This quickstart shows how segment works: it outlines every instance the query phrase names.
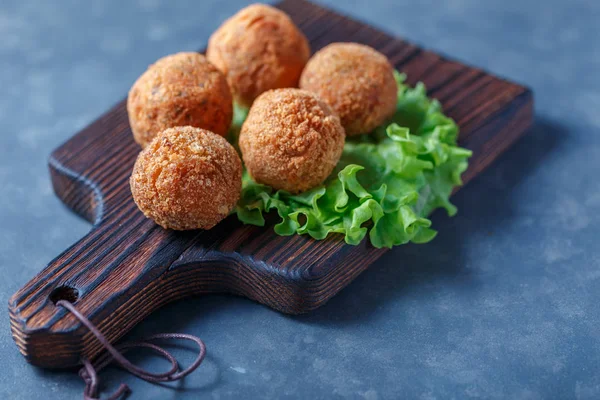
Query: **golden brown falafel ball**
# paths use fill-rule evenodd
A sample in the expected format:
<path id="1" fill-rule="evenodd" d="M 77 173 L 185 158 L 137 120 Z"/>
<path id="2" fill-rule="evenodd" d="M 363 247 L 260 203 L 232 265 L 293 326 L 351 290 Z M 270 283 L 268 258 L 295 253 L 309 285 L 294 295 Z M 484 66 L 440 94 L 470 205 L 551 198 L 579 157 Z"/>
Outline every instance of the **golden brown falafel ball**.
<path id="1" fill-rule="evenodd" d="M 339 160 L 343 150 L 345 139 L 345 133 L 338 117 L 328 105 L 314 94 L 303 90 L 289 88 L 267 91 L 256 99 L 241 129 L 239 143 L 245 165 L 251 176 L 258 182 L 293 193 L 303 192 L 321 184 L 331 173 Z"/>
<path id="2" fill-rule="evenodd" d="M 161 58 L 139 77 L 130 90 L 127 105 L 130 124 L 135 140 L 144 148 L 160 131 L 176 126 L 193 126 L 209 130 L 225 137 L 231 123 L 233 113 L 232 96 L 224 75 L 202 55 L 191 53 L 179 53 Z"/>
<path id="3" fill-rule="evenodd" d="M 262 4 L 253 4 L 243 9 L 227 20 L 213 33 L 208 42 L 207 59 L 225 74 L 236 101 L 243 106 L 249 107 L 260 94 L 271 89 L 290 87 L 297 87 L 300 75 L 310 55 L 310 49 L 307 39 L 286 14 L 270 6 Z"/>
<path id="4" fill-rule="evenodd" d="M 301 76 L 300 88 L 314 92 L 331 105 L 340 117 L 347 135 L 356 135 L 370 132 L 394 114 L 397 101 L 397 85 L 393 74 L 394 70 L 386 56 L 367 46 L 355 43 L 333 43 L 318 51 L 309 61 Z"/>
<path id="5" fill-rule="evenodd" d="M 240 158 L 234 148 L 223 137 L 206 130 L 188 126 L 168 129 L 158 135 L 138 156 L 130 180 L 131 191 L 136 204 L 145 215 L 163 227 L 177 230 L 200 229 L 209 229 L 226 217 L 236 204 L 240 196 L 242 167 Z"/>

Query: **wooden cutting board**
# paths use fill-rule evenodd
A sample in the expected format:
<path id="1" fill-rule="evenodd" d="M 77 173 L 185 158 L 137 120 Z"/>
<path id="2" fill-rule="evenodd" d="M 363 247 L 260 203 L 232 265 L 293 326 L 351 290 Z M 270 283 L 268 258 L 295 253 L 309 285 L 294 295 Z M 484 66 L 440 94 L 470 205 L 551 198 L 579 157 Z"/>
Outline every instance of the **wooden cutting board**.
<path id="1" fill-rule="evenodd" d="M 139 147 L 132 139 L 124 100 L 53 152 L 48 160 L 54 190 L 63 202 L 94 225 L 89 234 L 57 257 L 10 299 L 9 308 L 13 338 L 28 361 L 42 367 L 66 367 L 78 364 L 81 356 L 92 358 L 102 350 L 100 344 L 74 317 L 53 303 L 59 299 L 70 299 L 113 343 L 155 309 L 176 299 L 207 293 L 225 292 L 247 297 L 285 313 L 305 313 L 319 307 L 348 284 L 387 250 L 373 248 L 366 240 L 357 246 L 346 245 L 341 236 L 333 236 L 321 242 L 303 236 L 281 237 L 274 234 L 271 227 L 243 226 L 233 215 L 209 231 L 176 232 L 164 230 L 142 215 L 130 197 L 129 178 Z M 440 100 L 446 113 L 456 120 L 461 129 L 459 144 L 474 151 L 469 168 L 463 176 L 466 184 L 488 166 L 524 133 L 532 123 L 533 99 L 529 89 L 422 49 L 366 25 L 305 1 L 286 0 L 278 4 L 299 26 L 309 39 L 313 52 L 332 42 L 349 41 L 364 43 L 386 54 L 399 70 L 406 73 L 410 84 L 422 81 L 426 84 L 430 95 Z"/>

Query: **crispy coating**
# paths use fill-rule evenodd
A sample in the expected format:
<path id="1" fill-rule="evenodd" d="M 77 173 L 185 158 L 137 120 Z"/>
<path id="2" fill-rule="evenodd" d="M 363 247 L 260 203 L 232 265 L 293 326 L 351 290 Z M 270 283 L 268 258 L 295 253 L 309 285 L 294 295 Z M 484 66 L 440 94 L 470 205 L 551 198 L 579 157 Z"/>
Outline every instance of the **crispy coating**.
<path id="1" fill-rule="evenodd" d="M 138 156 L 130 180 L 131 191 L 136 204 L 146 216 L 165 228 L 177 230 L 202 229 L 209 229 L 226 217 L 236 204 L 240 197 L 242 168 L 240 159 L 234 148 L 222 137 L 204 129 L 187 126 L 168 129 L 158 135 Z"/>
<path id="2" fill-rule="evenodd" d="M 253 179 L 276 189 L 282 189 L 292 193 L 299 193 L 319 185 L 329 176 L 338 162 L 343 150 L 345 139 L 345 133 L 338 117 L 328 105 L 314 94 L 303 90 L 290 88 L 267 91 L 256 99 L 241 129 L 239 143 L 245 165 Z"/>
<path id="3" fill-rule="evenodd" d="M 249 107 L 260 94 L 271 89 L 290 87 L 297 87 L 301 72 L 310 56 L 310 49 L 307 39 L 287 15 L 281 11 L 265 4 L 253 4 L 241 10 L 222 24 L 208 40 L 207 59 L 225 74 L 236 101 L 243 106 Z"/>
<path id="4" fill-rule="evenodd" d="M 232 96 L 224 75 L 201 54 L 188 52 L 190 53 L 179 53 L 161 58 L 139 77 L 130 90 L 127 105 L 130 124 L 135 140 L 144 148 L 157 134 L 168 128 L 176 126 L 192 126 L 206 129 L 223 136 L 227 134 L 233 114 Z"/>
<path id="5" fill-rule="evenodd" d="M 355 43 L 333 43 L 318 51 L 309 61 L 301 76 L 300 88 L 314 92 L 331 105 L 340 118 L 348 136 L 371 132 L 394 113 L 397 101 L 397 84 L 394 79 L 393 68 L 386 56 L 367 46 Z"/>

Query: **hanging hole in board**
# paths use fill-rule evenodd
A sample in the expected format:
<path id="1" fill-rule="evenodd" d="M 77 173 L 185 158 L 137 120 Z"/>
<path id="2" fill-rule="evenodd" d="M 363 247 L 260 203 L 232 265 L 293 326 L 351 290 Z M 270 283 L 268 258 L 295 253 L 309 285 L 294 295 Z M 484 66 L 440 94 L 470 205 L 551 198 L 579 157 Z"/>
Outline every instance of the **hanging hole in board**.
<path id="1" fill-rule="evenodd" d="M 56 306 L 57 301 L 64 300 L 71 303 L 75 303 L 78 298 L 79 293 L 78 290 L 70 286 L 63 285 L 56 288 L 50 293 L 49 298 Z"/>

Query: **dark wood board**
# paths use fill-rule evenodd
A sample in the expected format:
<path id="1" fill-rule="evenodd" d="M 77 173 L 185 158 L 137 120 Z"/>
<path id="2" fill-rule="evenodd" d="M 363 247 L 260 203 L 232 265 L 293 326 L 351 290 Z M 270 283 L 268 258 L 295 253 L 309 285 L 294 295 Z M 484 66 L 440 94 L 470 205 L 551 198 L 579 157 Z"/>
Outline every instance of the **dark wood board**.
<path id="1" fill-rule="evenodd" d="M 21 352 L 30 363 L 45 367 L 66 367 L 78 364 L 82 355 L 91 359 L 101 351 L 100 345 L 74 317 L 52 302 L 58 298 L 71 298 L 84 315 L 88 316 L 113 343 L 155 309 L 176 299 L 206 293 L 225 292 L 248 297 L 282 312 L 293 314 L 308 312 L 322 305 L 382 255 L 387 250 L 373 248 L 366 240 L 357 246 L 347 246 L 339 235 L 317 242 L 305 236 L 280 237 L 274 234 L 271 227 L 244 226 L 231 216 L 210 231 L 177 232 L 164 230 L 145 218 L 132 201 L 128 181 L 139 147 L 132 138 L 123 101 L 53 152 L 49 160 L 50 173 L 56 194 L 73 210 L 94 224 L 90 233 L 52 261 L 10 299 L 9 306 L 12 334 Z M 352 41 L 367 44 L 386 54 L 399 70 L 406 73 L 410 84 L 422 81 L 426 84 L 430 95 L 440 100 L 447 114 L 456 120 L 461 129 L 460 143 L 474 152 L 469 168 L 463 176 L 466 184 L 488 166 L 526 131 L 532 122 L 533 98 L 529 89 L 443 57 L 361 23 L 305 1 L 286 0 L 277 6 L 290 15 L 309 38 L 313 52 L 335 41 Z"/>

